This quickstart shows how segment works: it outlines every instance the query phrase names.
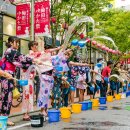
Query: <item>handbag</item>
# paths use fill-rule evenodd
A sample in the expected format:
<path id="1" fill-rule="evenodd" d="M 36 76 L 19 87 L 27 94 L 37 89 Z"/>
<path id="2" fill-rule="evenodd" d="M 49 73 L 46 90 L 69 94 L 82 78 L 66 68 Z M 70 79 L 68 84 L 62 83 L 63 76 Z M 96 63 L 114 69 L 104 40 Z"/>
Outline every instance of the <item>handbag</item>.
<path id="1" fill-rule="evenodd" d="M 18 88 L 15 87 L 13 90 L 13 99 L 18 99 L 20 96 L 20 91 L 19 93 Z"/>

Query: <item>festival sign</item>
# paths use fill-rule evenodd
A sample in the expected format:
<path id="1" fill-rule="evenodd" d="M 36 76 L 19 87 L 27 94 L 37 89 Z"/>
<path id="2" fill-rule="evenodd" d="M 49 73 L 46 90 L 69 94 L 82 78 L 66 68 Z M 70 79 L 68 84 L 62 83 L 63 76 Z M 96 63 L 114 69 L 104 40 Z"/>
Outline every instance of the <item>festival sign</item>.
<path id="1" fill-rule="evenodd" d="M 34 15 L 35 19 L 34 17 L 35 21 L 35 25 L 34 25 L 35 27 L 34 31 L 35 29 L 35 35 L 38 36 L 50 36 L 50 6 L 49 1 L 44 1 L 42 2 L 36 2 L 35 5 L 35 17 Z"/>
<path id="2" fill-rule="evenodd" d="M 20 4 L 22 5 L 17 5 L 16 8 L 16 35 L 19 37 L 29 37 L 30 31 L 30 4 Z"/>

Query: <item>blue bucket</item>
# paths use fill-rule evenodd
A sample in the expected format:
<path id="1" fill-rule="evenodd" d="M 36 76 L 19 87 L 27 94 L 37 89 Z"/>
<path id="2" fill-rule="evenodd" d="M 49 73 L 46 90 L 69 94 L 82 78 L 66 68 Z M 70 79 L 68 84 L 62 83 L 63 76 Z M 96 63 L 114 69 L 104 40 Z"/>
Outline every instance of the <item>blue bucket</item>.
<path id="1" fill-rule="evenodd" d="M 92 102 L 90 101 L 88 101 L 88 109 L 92 109 Z"/>
<path id="2" fill-rule="evenodd" d="M 60 120 L 60 111 L 58 110 L 49 110 L 48 112 L 49 122 L 59 122 Z"/>
<path id="3" fill-rule="evenodd" d="M 80 102 L 81 105 L 82 103 L 82 111 L 88 110 L 88 102 Z"/>
<path id="4" fill-rule="evenodd" d="M 28 85 L 28 80 L 18 80 L 18 84 L 21 86 L 25 86 Z"/>
<path id="5" fill-rule="evenodd" d="M 6 116 L 0 116 L 0 130 L 7 130 L 7 123 L 8 117 Z"/>
<path id="6" fill-rule="evenodd" d="M 76 46 L 78 45 L 78 41 L 79 40 L 75 39 L 71 42 L 71 45 Z"/>
<path id="7" fill-rule="evenodd" d="M 79 47 L 83 48 L 85 46 L 85 42 L 83 41 L 79 41 L 78 44 Z"/>
<path id="8" fill-rule="evenodd" d="M 99 100 L 100 104 L 106 104 L 106 97 L 100 97 Z"/>
<path id="9" fill-rule="evenodd" d="M 130 96 L 130 91 L 127 91 L 126 93 L 126 97 Z"/>
<path id="10" fill-rule="evenodd" d="M 63 67 L 61 66 L 57 66 L 56 65 L 55 70 L 59 72 L 59 71 L 63 71 Z"/>

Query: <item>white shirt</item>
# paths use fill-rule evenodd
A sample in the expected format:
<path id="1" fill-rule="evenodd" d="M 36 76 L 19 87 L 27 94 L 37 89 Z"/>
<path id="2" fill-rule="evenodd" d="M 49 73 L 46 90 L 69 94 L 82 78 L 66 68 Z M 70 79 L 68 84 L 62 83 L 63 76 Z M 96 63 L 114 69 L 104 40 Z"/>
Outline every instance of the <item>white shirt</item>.
<path id="1" fill-rule="evenodd" d="M 102 68 L 100 68 L 97 66 L 95 66 L 94 71 L 95 71 L 99 74 L 95 74 L 95 79 L 99 81 L 103 80 L 102 79 L 101 74 Z"/>

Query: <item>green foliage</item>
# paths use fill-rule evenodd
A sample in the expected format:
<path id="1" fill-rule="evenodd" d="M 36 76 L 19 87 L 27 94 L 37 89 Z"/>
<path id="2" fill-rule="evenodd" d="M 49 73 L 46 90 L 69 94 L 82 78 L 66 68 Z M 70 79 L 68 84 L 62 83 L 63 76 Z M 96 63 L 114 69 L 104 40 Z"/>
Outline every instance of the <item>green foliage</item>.
<path id="1" fill-rule="evenodd" d="M 65 40 L 63 38 L 63 37 L 65 33 L 66 29 L 63 29 L 61 25 L 64 23 L 68 23 L 66 24 L 71 25 L 74 21 L 77 18 L 83 16 L 89 16 L 93 17 L 96 14 L 100 13 L 104 7 L 106 7 L 108 3 L 108 0 L 62 0 L 62 2 L 56 2 L 56 0 L 51 0 L 51 16 L 54 17 L 52 16 L 56 17 L 57 20 L 55 24 L 53 23 L 51 23 L 51 30 L 53 42 L 53 46 L 55 46 L 56 35 L 60 35 L 61 37 L 61 41 Z M 85 24 L 82 28 L 77 29 L 82 32 L 82 29 L 85 28 Z M 90 30 L 91 30 L 90 26 L 89 29 Z M 90 33 L 90 35 L 94 35 L 92 34 Z M 72 35 L 74 36 L 73 33 Z"/>
<path id="2" fill-rule="evenodd" d="M 97 18 L 99 22 L 99 26 L 97 26 L 97 27 L 100 31 L 98 35 L 106 35 L 112 38 L 115 42 L 119 49 L 120 50 L 124 52 L 128 51 L 130 47 L 130 18 L 129 20 L 130 16 L 130 12 L 128 12 L 121 10 L 110 10 L 107 12 L 102 12 L 96 16 L 96 20 Z"/>

